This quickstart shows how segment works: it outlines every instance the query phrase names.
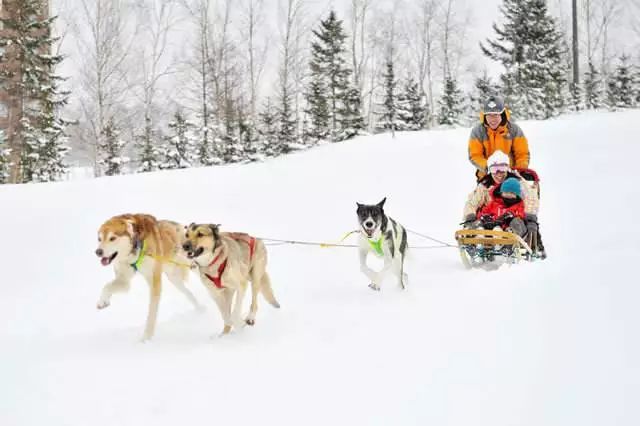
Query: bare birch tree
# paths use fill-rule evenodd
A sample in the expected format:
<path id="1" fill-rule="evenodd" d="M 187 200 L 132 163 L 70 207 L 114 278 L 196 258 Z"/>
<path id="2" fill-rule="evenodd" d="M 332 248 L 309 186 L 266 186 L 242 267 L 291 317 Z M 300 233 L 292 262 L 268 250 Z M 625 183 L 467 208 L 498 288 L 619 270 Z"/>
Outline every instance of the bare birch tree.
<path id="1" fill-rule="evenodd" d="M 140 74 L 138 78 L 138 95 L 142 103 L 142 109 L 144 120 L 144 126 L 142 132 L 139 136 L 141 150 L 139 156 L 140 170 L 149 171 L 157 169 L 160 160 L 157 156 L 158 125 L 153 122 L 161 114 L 166 111 L 166 103 L 158 102 L 159 96 L 163 90 L 162 80 L 176 72 L 176 65 L 170 56 L 169 43 L 171 32 L 179 19 L 175 11 L 177 5 L 174 0 L 147 0 L 147 2 L 139 5 L 138 9 L 140 26 L 139 43 L 139 49 L 137 53 L 137 62 L 139 66 Z"/>
<path id="2" fill-rule="evenodd" d="M 127 65 L 135 35 L 134 25 L 126 20 L 128 10 L 125 2 L 120 0 L 80 0 L 77 11 L 77 16 L 72 25 L 77 47 L 79 61 L 78 74 L 79 87 L 77 88 L 81 117 L 77 135 L 87 150 L 96 175 L 101 175 L 98 164 L 100 157 L 99 148 L 102 144 L 107 123 L 111 121 L 119 125 L 124 117 L 126 100 L 129 94 L 130 84 L 127 73 Z"/>

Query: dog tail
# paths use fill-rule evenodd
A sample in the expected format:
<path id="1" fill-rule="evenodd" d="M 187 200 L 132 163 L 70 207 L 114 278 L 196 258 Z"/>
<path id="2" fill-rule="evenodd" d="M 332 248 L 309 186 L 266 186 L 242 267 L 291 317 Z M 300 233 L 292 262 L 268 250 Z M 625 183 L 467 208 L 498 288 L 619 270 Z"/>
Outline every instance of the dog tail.
<path id="1" fill-rule="evenodd" d="M 273 292 L 269 275 L 265 272 L 261 279 L 261 283 L 260 288 L 262 293 L 264 297 L 272 306 L 276 308 L 280 308 L 280 304 L 276 299 Z"/>

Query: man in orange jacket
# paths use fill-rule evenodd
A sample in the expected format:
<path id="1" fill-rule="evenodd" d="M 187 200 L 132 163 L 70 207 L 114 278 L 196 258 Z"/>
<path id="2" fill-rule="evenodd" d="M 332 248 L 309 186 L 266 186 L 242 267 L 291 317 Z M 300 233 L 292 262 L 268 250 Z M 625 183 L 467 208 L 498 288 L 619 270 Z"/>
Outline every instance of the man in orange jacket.
<path id="1" fill-rule="evenodd" d="M 478 181 L 487 174 L 487 160 L 496 150 L 500 150 L 509 155 L 511 168 L 528 168 L 530 155 L 527 140 L 521 128 L 510 120 L 510 113 L 505 107 L 503 99 L 497 96 L 491 96 L 486 101 L 480 115 L 480 122 L 472 129 L 468 148 L 470 161 L 476 168 L 476 176 Z"/>

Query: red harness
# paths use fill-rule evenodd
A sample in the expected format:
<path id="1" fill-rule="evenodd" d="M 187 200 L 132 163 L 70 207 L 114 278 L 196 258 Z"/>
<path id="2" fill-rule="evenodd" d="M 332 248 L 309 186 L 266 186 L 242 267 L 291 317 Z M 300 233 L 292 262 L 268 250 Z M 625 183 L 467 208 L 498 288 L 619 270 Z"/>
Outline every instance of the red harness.
<path id="1" fill-rule="evenodd" d="M 251 261 L 253 257 L 255 249 L 256 237 L 251 237 L 245 234 L 237 233 L 230 233 L 229 236 L 235 240 L 244 242 L 248 244 L 250 252 L 249 260 Z M 224 288 L 221 277 L 227 265 L 227 258 L 218 266 L 217 272 L 217 276 L 212 276 L 206 273 L 204 275 L 213 283 L 216 288 L 220 289 Z M 213 266 L 222 254 L 222 252 L 218 254 L 208 266 Z"/>

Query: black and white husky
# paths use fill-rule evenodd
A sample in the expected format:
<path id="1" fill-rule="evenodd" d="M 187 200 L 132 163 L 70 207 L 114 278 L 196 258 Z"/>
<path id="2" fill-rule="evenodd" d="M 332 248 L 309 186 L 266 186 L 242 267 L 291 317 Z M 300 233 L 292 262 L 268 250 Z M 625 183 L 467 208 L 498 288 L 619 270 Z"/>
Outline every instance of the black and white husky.
<path id="1" fill-rule="evenodd" d="M 402 225 L 385 215 L 383 208 L 386 198 L 377 204 L 369 205 L 357 203 L 357 213 L 359 225 L 359 250 L 361 271 L 366 275 L 371 282 L 369 287 L 378 291 L 387 272 L 391 269 L 396 277 L 401 288 L 405 289 L 408 282 L 408 276 L 404 272 L 404 262 L 408 246 L 407 239 L 407 233 Z M 368 267 L 366 260 L 369 252 L 373 252 L 377 256 L 384 259 L 384 266 L 378 273 Z"/>

